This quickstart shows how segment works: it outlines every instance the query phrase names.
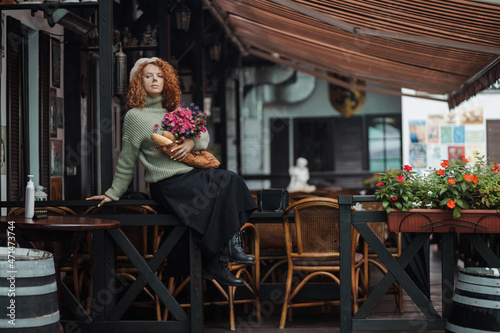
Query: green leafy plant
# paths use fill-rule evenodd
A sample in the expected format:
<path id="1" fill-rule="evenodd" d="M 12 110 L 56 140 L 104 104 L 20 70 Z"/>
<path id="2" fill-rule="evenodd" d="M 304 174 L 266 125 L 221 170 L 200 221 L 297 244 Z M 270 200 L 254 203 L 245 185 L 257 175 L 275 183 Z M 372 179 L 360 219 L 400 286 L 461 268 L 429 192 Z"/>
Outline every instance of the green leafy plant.
<path id="1" fill-rule="evenodd" d="M 369 188 L 375 188 L 376 184 L 380 182 L 379 174 L 375 174 L 363 180 L 363 186 Z"/>
<path id="2" fill-rule="evenodd" d="M 439 208 L 453 210 L 453 218 L 458 218 L 462 209 L 493 209 L 500 210 L 500 167 L 498 163 L 486 160 L 484 156 L 477 156 L 475 164 L 470 164 L 464 157 L 450 161 L 444 159 L 440 169 L 431 168 L 422 175 L 415 173 L 410 166 L 406 165 L 400 170 L 390 169 L 378 175 L 380 182 L 376 184 L 375 196 L 382 202 L 384 208 L 388 214 L 393 207 L 403 211 L 418 208 Z"/>

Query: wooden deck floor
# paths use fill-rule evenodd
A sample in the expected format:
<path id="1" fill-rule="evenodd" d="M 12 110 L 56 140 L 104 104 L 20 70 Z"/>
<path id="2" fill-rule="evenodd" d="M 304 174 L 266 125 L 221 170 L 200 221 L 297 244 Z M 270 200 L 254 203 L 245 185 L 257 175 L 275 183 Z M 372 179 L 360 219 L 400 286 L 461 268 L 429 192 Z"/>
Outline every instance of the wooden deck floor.
<path id="1" fill-rule="evenodd" d="M 286 326 L 284 330 L 280 330 L 279 327 L 281 304 L 268 301 L 263 301 L 263 313 L 261 322 L 256 322 L 252 319 L 251 314 L 247 314 L 244 309 L 239 309 L 236 319 L 236 332 L 292 332 L 296 333 L 305 332 L 329 332 L 331 333 L 340 332 L 339 311 L 335 306 L 327 310 L 318 307 L 312 308 L 294 309 L 293 317 L 293 321 L 287 321 Z M 400 314 L 397 311 L 393 295 L 386 295 L 376 308 L 370 317 L 373 318 L 379 317 L 390 318 L 425 318 L 409 297 L 405 293 L 404 298 L 404 313 Z M 430 266 L 431 270 L 431 299 L 437 311 L 441 313 L 441 275 L 440 254 L 437 245 L 432 245 Z M 205 318 L 204 332 L 209 333 L 216 333 L 229 332 L 229 321 L 227 315 L 223 310 L 217 311 L 207 311 Z M 409 332 L 423 331 L 423 328 L 417 328 Z M 426 331 L 436 333 L 445 331 Z"/>

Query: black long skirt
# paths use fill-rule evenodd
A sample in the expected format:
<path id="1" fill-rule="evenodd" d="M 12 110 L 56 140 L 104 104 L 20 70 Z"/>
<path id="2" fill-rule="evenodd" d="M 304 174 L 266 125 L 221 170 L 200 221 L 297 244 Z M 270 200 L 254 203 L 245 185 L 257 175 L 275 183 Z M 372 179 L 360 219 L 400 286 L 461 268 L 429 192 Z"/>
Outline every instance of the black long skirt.
<path id="1" fill-rule="evenodd" d="M 232 236 L 248 221 L 248 217 L 257 209 L 256 205 L 243 179 L 232 171 L 221 169 L 194 169 L 185 174 L 178 175 L 150 184 L 151 195 L 154 200 L 160 203 L 170 212 L 176 215 L 179 220 L 194 231 L 195 240 L 200 249 L 202 256 L 209 257 L 219 252 L 227 243 Z"/>

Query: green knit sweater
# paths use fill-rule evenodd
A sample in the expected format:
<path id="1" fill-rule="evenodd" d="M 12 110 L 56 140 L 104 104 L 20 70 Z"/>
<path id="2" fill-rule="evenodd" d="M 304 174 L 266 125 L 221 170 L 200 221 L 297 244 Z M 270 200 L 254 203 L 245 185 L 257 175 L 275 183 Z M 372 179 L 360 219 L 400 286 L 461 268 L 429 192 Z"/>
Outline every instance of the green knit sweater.
<path id="1" fill-rule="evenodd" d="M 125 116 L 124 121 L 121 153 L 118 160 L 111 188 L 106 191 L 105 195 L 114 200 L 118 200 L 125 192 L 132 179 L 135 166 L 138 158 L 145 167 L 145 173 L 144 178 L 146 182 L 153 183 L 172 176 L 188 172 L 194 168 L 183 163 L 172 159 L 164 153 L 157 149 L 154 143 L 151 139 L 151 134 L 155 132 L 161 134 L 162 130 L 161 126 L 161 122 L 167 110 L 161 106 L 162 96 L 156 98 L 146 98 L 146 105 L 141 109 L 135 108 L 128 111 Z M 201 134 L 201 139 L 192 138 L 195 144 L 192 150 L 206 149 L 209 142 L 209 134 L 206 132 Z M 153 129 L 156 123 L 160 126 L 157 130 Z"/>

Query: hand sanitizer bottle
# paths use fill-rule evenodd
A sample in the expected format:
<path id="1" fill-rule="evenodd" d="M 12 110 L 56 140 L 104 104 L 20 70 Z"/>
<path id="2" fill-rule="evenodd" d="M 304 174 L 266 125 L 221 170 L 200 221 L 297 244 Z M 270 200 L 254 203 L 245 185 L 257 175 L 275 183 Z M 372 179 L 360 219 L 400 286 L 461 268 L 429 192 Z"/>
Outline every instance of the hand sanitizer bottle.
<path id="1" fill-rule="evenodd" d="M 25 217 L 28 218 L 33 218 L 34 214 L 34 204 L 35 206 L 34 199 L 35 190 L 34 188 L 34 184 L 32 180 L 34 176 L 32 175 L 28 175 L 29 180 L 28 181 L 26 188 L 25 197 Z"/>

